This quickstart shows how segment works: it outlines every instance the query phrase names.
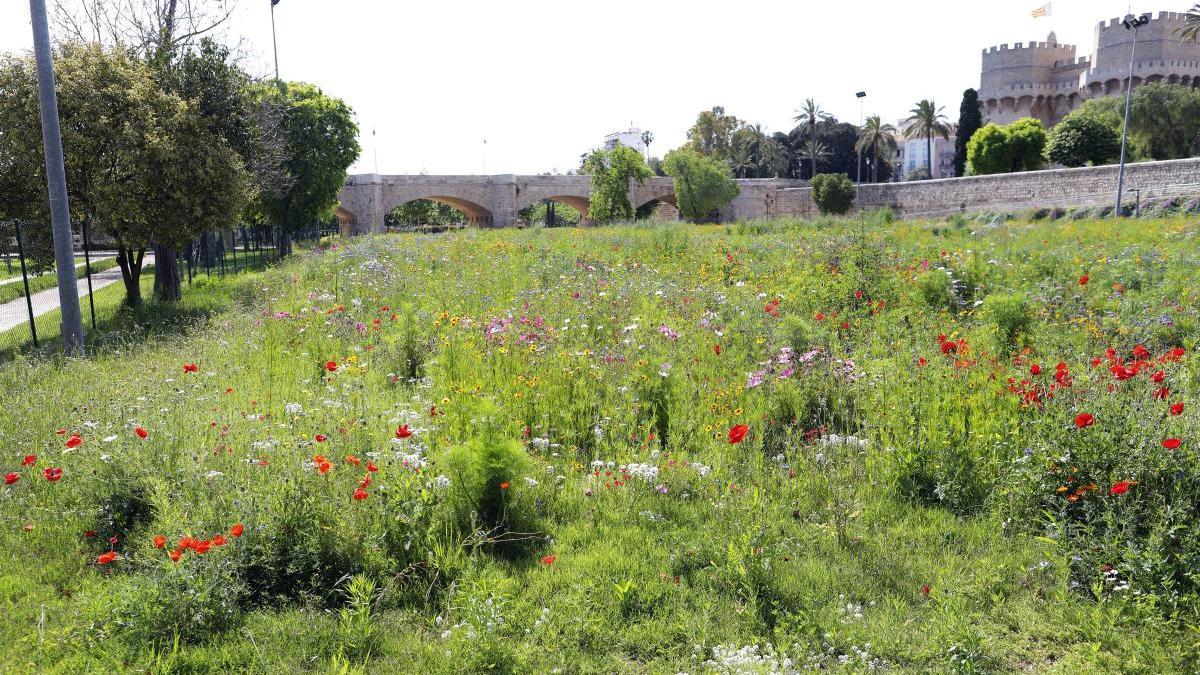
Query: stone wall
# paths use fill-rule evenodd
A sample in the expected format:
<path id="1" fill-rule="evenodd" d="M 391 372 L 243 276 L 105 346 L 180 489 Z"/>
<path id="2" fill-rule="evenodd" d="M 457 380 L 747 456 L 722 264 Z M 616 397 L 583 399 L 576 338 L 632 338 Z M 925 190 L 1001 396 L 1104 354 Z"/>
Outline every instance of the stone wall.
<path id="1" fill-rule="evenodd" d="M 987 211 L 1013 211 L 1031 208 L 1107 205 L 1115 203 L 1118 165 L 1062 169 L 949 179 L 862 185 L 861 202 L 864 209 L 891 207 L 900 217 L 938 217 L 958 212 Z M 1200 158 L 1127 164 L 1125 176 L 1126 203 L 1132 204 L 1136 198 L 1134 190 L 1140 190 L 1141 200 L 1163 196 L 1200 194 Z M 776 201 L 779 216 L 808 217 L 817 212 L 809 188 L 781 190 Z"/>

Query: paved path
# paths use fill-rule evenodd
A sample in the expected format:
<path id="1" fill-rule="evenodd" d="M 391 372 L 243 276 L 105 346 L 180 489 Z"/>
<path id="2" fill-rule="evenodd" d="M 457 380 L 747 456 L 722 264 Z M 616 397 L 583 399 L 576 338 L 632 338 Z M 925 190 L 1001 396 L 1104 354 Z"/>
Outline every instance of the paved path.
<path id="1" fill-rule="evenodd" d="M 23 281 L 22 276 L 17 276 L 1 280 L 0 281 L 0 286 L 15 283 L 19 283 Z M 91 263 L 96 264 L 102 260 L 106 260 L 115 257 L 113 256 L 106 256 L 102 258 L 94 258 Z M 85 262 L 80 262 L 75 265 L 76 270 L 84 268 L 87 263 Z M 14 265 L 14 269 L 19 268 L 19 262 Z"/>
<path id="2" fill-rule="evenodd" d="M 28 322 L 28 310 L 25 297 L 20 297 L 0 306 L 0 334 Z M 56 286 L 49 289 L 35 293 L 31 296 L 35 318 L 59 308 L 58 288 Z M 95 292 L 111 284 L 121 282 L 122 276 L 120 266 L 92 274 L 92 287 Z M 78 293 L 80 298 L 86 298 L 88 291 L 87 279 L 78 279 Z M 143 275 L 155 260 L 152 254 L 146 253 L 143 263 Z M 90 314 L 85 302 L 80 302 L 86 324 L 90 319 Z"/>

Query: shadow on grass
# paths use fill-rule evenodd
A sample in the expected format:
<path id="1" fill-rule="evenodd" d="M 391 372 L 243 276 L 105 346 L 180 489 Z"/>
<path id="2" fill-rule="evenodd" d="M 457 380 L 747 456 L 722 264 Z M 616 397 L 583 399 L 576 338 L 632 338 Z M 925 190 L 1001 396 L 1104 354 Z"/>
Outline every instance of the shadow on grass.
<path id="1" fill-rule="evenodd" d="M 82 300 L 85 335 L 85 349 L 88 357 L 145 345 L 150 342 L 180 336 L 199 326 L 205 325 L 210 317 L 233 306 L 236 298 L 243 296 L 254 280 L 261 278 L 261 272 L 250 272 L 235 276 L 217 277 L 202 277 L 190 286 L 185 280 L 182 300 L 175 302 L 152 301 L 153 273 L 142 275 L 143 298 L 147 298 L 141 306 L 131 307 L 124 302 L 125 292 L 122 284 L 112 284 L 94 293 L 95 325 L 93 330 L 91 309 L 85 296 Z M 19 358 L 52 358 L 62 354 L 61 315 L 58 309 L 36 317 L 39 345 L 35 349 L 27 323 L 0 335 L 0 364 Z"/>

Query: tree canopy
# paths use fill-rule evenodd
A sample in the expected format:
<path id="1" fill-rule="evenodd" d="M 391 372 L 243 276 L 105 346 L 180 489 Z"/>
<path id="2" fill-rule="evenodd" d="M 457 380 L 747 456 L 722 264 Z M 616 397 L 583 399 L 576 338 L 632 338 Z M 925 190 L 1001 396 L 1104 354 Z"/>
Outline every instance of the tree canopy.
<path id="1" fill-rule="evenodd" d="M 628 199 L 631 182 L 635 181 L 640 184 L 653 175 L 639 152 L 619 144 L 611 150 L 597 150 L 585 157 L 584 172 L 591 176 L 588 217 L 594 221 L 602 223 L 620 220 L 632 220 L 635 216 L 635 208 Z"/>
<path id="2" fill-rule="evenodd" d="M 973 87 L 964 91 L 956 133 L 954 167 L 955 176 L 966 176 L 967 156 L 967 145 L 970 139 L 982 125 L 982 116 L 979 109 L 978 93 Z"/>
<path id="3" fill-rule="evenodd" d="M 685 147 L 671 151 L 664 160 L 664 169 L 673 178 L 677 207 L 683 216 L 694 221 L 701 221 L 712 217 L 714 213 L 738 195 L 739 189 L 726 164 Z"/>
<path id="4" fill-rule="evenodd" d="M 1050 131 L 1046 152 L 1049 161 L 1069 167 L 1079 167 L 1087 165 L 1099 165 L 1113 162 L 1119 157 L 1121 140 L 1119 131 L 1103 120 L 1100 116 L 1082 111 L 1077 111 L 1068 115 Z"/>
<path id="5" fill-rule="evenodd" d="M 982 175 L 1039 169 L 1044 165 L 1044 153 L 1047 140 L 1047 133 L 1041 121 L 1031 118 L 1023 118 L 1004 126 L 989 123 L 973 134 L 967 146 L 968 164 L 972 175 Z"/>

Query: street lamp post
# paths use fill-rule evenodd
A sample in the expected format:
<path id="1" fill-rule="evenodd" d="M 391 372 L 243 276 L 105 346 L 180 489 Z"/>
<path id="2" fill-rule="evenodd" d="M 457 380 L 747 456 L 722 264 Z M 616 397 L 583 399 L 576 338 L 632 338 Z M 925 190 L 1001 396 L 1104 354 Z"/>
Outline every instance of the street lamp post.
<path id="1" fill-rule="evenodd" d="M 862 177 L 862 148 L 861 135 L 863 130 L 864 112 L 864 100 L 867 95 L 865 91 L 860 91 L 855 94 L 860 102 L 860 117 L 859 132 L 860 136 L 858 144 L 857 167 L 857 178 L 855 188 L 855 205 L 856 211 L 861 209 L 859 196 Z"/>
<path id="2" fill-rule="evenodd" d="M 67 353 L 80 353 L 83 345 L 83 330 L 74 260 L 74 245 L 71 227 L 56 88 L 45 0 L 30 0 L 30 7 L 36 64 L 46 172 L 61 315 L 61 334 Z"/>
<path id="3" fill-rule="evenodd" d="M 271 13 L 272 35 L 275 70 L 275 77 L 277 82 L 280 80 L 279 71 L 277 46 L 276 37 L 274 11 L 275 7 L 281 0 L 271 0 Z"/>
<path id="4" fill-rule="evenodd" d="M 1125 28 L 1133 31 L 1133 36 L 1129 72 L 1126 87 L 1126 97 L 1117 190 L 1116 199 L 1116 217 L 1120 218 L 1122 214 L 1122 198 L 1126 157 L 1131 103 L 1132 85 L 1136 55 L 1138 29 L 1150 22 L 1150 14 L 1144 14 L 1136 18 L 1128 18 L 1123 21 Z"/>

